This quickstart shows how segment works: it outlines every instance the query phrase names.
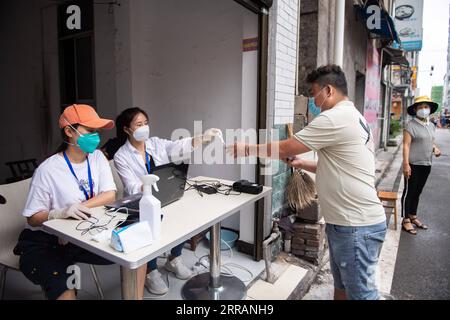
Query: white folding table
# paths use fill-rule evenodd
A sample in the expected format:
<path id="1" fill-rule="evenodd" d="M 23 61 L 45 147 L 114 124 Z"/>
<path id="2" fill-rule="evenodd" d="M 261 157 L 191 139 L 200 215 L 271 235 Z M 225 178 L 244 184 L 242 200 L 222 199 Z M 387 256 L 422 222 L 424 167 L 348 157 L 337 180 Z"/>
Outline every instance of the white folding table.
<path id="1" fill-rule="evenodd" d="M 271 195 L 271 188 L 264 187 L 263 192 L 257 195 L 245 194 L 227 196 L 219 194 L 200 196 L 198 192 L 194 190 L 186 191 L 183 198 L 167 206 L 162 209 L 164 216 L 162 223 L 161 239 L 149 246 L 128 254 L 118 252 L 111 248 L 108 243 L 100 243 L 92 241 L 89 234 L 82 235 L 81 231 L 75 230 L 80 221 L 70 220 L 52 220 L 44 223 L 44 230 L 106 259 L 121 266 L 122 298 L 128 300 L 143 299 L 143 284 L 138 283 L 139 275 L 145 271 L 146 264 L 172 248 L 186 241 L 206 229 L 211 227 L 210 264 L 210 272 L 195 276 L 186 283 L 182 291 L 183 298 L 190 300 L 234 300 L 243 299 L 246 294 L 246 288 L 243 282 L 235 277 L 224 277 L 220 275 L 221 258 L 220 253 L 221 242 L 220 237 L 221 222 L 241 209 L 266 197 Z M 101 223 L 109 220 L 105 207 L 93 209 L 94 215 Z M 207 180 L 218 180 L 224 184 L 230 185 L 234 182 L 220 179 L 205 177 L 198 177 L 192 180 L 202 181 Z M 107 226 L 111 231 L 119 221 L 125 216 L 117 213 L 117 217 Z"/>

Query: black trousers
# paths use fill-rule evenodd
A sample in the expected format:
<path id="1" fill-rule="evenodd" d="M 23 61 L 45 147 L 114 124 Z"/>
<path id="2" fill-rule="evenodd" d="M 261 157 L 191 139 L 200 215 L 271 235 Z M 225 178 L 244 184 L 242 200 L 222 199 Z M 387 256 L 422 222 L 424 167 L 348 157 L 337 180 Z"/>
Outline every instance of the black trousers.
<path id="1" fill-rule="evenodd" d="M 402 217 L 407 218 L 411 215 L 417 215 L 417 210 L 421 194 L 429 176 L 431 171 L 431 166 L 410 165 L 411 169 L 411 176 L 409 180 L 405 178 L 405 185 L 402 198 Z"/>
<path id="2" fill-rule="evenodd" d="M 26 229 L 20 234 L 18 243 L 13 252 L 20 257 L 20 269 L 27 278 L 35 284 L 41 286 L 45 292 L 46 296 L 49 300 L 55 300 L 68 289 L 68 279 L 72 275 L 68 273 L 68 267 L 80 263 L 84 263 L 98 265 L 108 265 L 113 263 L 87 251 L 70 243 L 64 246 L 58 243 L 58 238 L 54 236 L 41 231 L 33 231 Z"/>

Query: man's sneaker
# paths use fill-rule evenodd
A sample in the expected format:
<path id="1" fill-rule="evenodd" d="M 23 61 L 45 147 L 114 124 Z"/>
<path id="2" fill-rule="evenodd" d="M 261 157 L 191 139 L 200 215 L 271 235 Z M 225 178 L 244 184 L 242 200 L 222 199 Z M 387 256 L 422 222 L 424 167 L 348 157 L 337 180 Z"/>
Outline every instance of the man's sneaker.
<path id="1" fill-rule="evenodd" d="M 155 270 L 149 273 L 145 281 L 145 286 L 150 293 L 157 295 L 162 295 L 167 293 L 169 289 L 167 285 L 162 278 L 161 273 L 157 270 Z"/>
<path id="2" fill-rule="evenodd" d="M 170 272 L 173 272 L 178 279 L 185 280 L 189 279 L 192 275 L 192 271 L 184 265 L 181 259 L 181 257 L 177 257 L 170 261 L 168 259 L 165 265 L 165 269 Z"/>

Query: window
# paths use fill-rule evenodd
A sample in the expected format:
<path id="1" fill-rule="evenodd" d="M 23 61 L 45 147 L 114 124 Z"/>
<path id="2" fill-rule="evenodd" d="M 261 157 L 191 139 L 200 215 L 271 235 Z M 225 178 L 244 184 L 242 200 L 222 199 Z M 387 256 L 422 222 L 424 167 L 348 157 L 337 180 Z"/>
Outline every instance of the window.
<path id="1" fill-rule="evenodd" d="M 59 6 L 58 11 L 59 56 L 60 62 L 60 74 L 61 106 L 63 108 L 74 103 L 81 103 L 95 105 L 94 47 L 93 24 L 93 10 L 92 1 L 83 0 L 81 1 L 75 1 Z M 71 16 L 67 12 L 67 8 L 72 5 L 77 5 L 80 9 L 81 29 L 70 30 L 66 25 L 67 19 Z"/>

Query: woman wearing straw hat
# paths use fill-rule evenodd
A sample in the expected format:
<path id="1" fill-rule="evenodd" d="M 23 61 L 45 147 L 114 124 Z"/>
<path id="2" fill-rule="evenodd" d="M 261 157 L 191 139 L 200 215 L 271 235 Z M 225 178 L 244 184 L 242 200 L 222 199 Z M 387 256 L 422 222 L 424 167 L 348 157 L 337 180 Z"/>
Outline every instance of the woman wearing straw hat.
<path id="1" fill-rule="evenodd" d="M 437 147 L 435 143 L 435 135 L 436 129 L 429 119 L 430 115 L 436 112 L 439 105 L 426 96 L 422 96 L 415 99 L 415 103 L 408 108 L 408 114 L 414 117 L 406 126 L 404 133 L 403 154 L 403 170 L 405 178 L 405 186 L 402 198 L 402 214 L 403 218 L 402 227 L 405 231 L 413 235 L 417 234 L 415 227 L 425 230 L 429 228 L 417 218 L 417 212 L 420 196 L 426 183 L 431 170 L 433 153 L 437 157 L 441 157 L 441 152 Z"/>

